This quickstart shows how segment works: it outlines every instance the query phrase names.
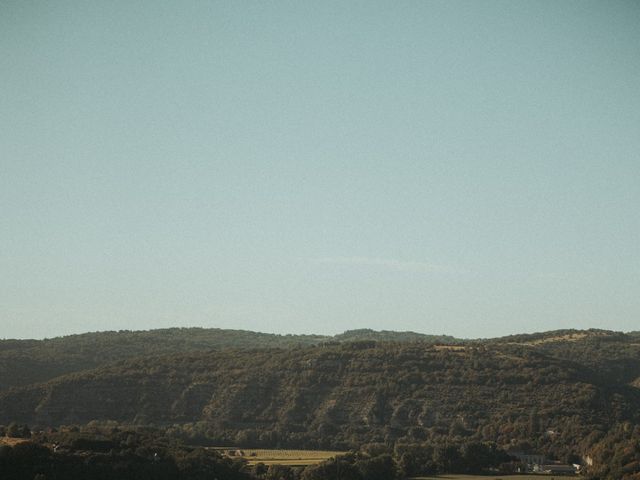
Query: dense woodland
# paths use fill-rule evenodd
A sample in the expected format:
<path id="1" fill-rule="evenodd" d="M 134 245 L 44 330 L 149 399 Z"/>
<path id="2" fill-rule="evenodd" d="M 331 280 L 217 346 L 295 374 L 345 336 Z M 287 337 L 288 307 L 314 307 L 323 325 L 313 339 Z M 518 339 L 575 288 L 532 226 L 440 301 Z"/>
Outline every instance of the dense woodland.
<path id="1" fill-rule="evenodd" d="M 0 342 L 3 359 L 36 358 L 38 363 L 51 354 L 54 365 L 69 365 L 67 372 L 29 385 L 5 365 L 0 378 L 0 423 L 17 436 L 28 424 L 34 434 L 32 451 L 43 455 L 53 440 L 42 435 L 61 435 L 68 444 L 74 431 L 91 439 L 117 437 L 109 451 L 121 462 L 146 464 L 139 448 L 165 445 L 163 458 L 173 466 L 162 471 L 182 471 L 187 457 L 200 455 L 215 468 L 230 468 L 221 478 L 336 478 L 333 469 L 341 468 L 341 478 L 374 479 L 372 471 L 393 470 L 395 477 L 442 472 L 510 471 L 515 465 L 506 452 L 513 450 L 537 452 L 566 463 L 594 463 L 586 470 L 592 478 L 640 478 L 640 335 L 601 331 L 561 331 L 484 340 L 466 341 L 433 337 L 417 338 L 410 334 L 379 333 L 360 331 L 329 339 L 323 337 L 267 336 L 263 348 L 256 347 L 260 333 L 222 331 L 216 344 L 214 330 L 188 330 L 94 334 L 45 341 Z M 245 447 L 327 449 L 353 451 L 350 455 L 317 467 L 271 474 L 203 453 L 197 446 L 234 445 Z M 0 452 L 0 467 L 20 469 L 20 450 L 5 446 Z M 62 450 L 46 460 L 52 465 L 72 465 L 79 457 L 75 450 Z M 117 447 L 130 432 L 154 432 L 153 440 L 135 433 L 136 449 Z M 96 465 L 110 464 L 102 454 L 95 459 Z M 82 369 L 82 356 L 95 358 Z M 164 478 L 141 472 L 137 478 Z"/>
<path id="2" fill-rule="evenodd" d="M 253 478 L 243 461 L 225 457 L 214 451 L 206 451 L 201 448 L 186 447 L 152 429 L 74 428 L 35 434 L 28 433 L 29 441 L 12 446 L 0 445 L 0 472 L 3 480 L 44 480 L 48 479 L 91 480 L 160 480 L 181 479 L 190 480 L 211 479 L 246 480 Z"/>
<path id="3" fill-rule="evenodd" d="M 351 330 L 335 336 L 307 335 L 279 335 L 239 330 L 192 328 L 172 328 L 147 331 L 96 332 L 42 340 L 0 340 L 0 391 L 11 387 L 46 381 L 68 373 L 88 370 L 124 359 L 150 355 L 201 352 L 231 348 L 245 349 L 256 348 L 285 348 L 315 345 L 327 342 L 349 342 L 363 340 L 392 341 L 420 341 L 428 343 L 452 343 L 457 341 L 454 337 L 425 335 L 413 332 L 374 331 L 369 329 Z"/>
<path id="4" fill-rule="evenodd" d="M 10 435 L 9 439 L 18 438 L 25 441 L 12 446 L 0 445 L 0 470 L 3 480 L 24 480 L 53 478 L 99 480 L 158 479 L 281 480 L 400 480 L 416 474 L 453 472 L 468 473 L 479 473 L 491 471 L 512 472 L 517 464 L 512 457 L 494 445 L 468 442 L 461 446 L 444 445 L 434 448 L 420 444 L 390 446 L 383 444 L 368 444 L 355 451 L 349 452 L 316 465 L 292 467 L 280 465 L 249 464 L 245 457 L 231 456 L 217 450 L 187 445 L 173 437 L 166 431 L 144 427 L 126 427 L 94 423 L 83 427 L 65 427 L 59 430 L 49 428 L 47 432 L 33 432 L 26 426 L 14 424 L 0 428 Z"/>

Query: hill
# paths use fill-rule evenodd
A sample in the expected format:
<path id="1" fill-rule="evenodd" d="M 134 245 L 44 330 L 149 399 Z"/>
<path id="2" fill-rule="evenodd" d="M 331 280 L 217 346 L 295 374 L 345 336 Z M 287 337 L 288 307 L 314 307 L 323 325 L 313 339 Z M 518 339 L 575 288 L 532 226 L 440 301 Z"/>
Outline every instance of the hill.
<path id="1" fill-rule="evenodd" d="M 325 337 L 312 335 L 278 335 L 237 330 L 191 328 L 173 328 L 147 331 L 96 332 L 41 340 L 0 340 L 0 391 L 13 386 L 26 385 L 47 380 L 69 373 L 87 370 L 128 358 L 157 354 L 184 353 L 227 348 L 286 347 L 312 344 L 323 341 Z"/>
<path id="2" fill-rule="evenodd" d="M 230 348 L 242 349 L 263 348 L 286 348 L 315 345 L 325 342 L 347 342 L 363 340 L 383 341 L 423 341 L 431 343 L 456 340 L 452 337 L 424 335 L 412 332 L 397 332 L 365 330 L 348 331 L 336 336 L 308 335 L 281 335 L 240 330 L 209 328 L 170 328 L 146 331 L 119 331 L 97 332 L 40 340 L 0 340 L 0 391 L 16 386 L 22 386 L 47 381 L 65 374 L 89 370 L 129 358 L 152 355 L 200 352 Z"/>
<path id="3" fill-rule="evenodd" d="M 331 341 L 343 342 L 366 341 L 408 342 L 417 341 L 431 343 L 446 343 L 451 344 L 464 341 L 454 337 L 445 335 L 429 335 L 408 331 L 404 332 L 390 331 L 385 330 L 381 331 L 377 331 L 369 329 L 348 330 L 341 334 L 331 337 Z"/>
<path id="4" fill-rule="evenodd" d="M 458 439 L 489 441 L 505 446 L 527 442 L 536 449 L 561 454 L 584 451 L 618 424 L 640 425 L 640 345 L 632 338 L 621 334 L 587 335 L 578 339 L 527 345 L 508 342 L 459 345 L 430 345 L 423 342 L 363 342 L 269 349 L 243 349 L 142 357 L 85 372 L 63 376 L 42 384 L 18 388 L 0 394 L 0 423 L 14 421 L 40 425 L 81 424 L 93 421 L 113 421 L 125 424 L 151 424 L 172 428 L 184 436 L 216 443 L 248 446 L 344 449 L 371 442 L 438 442 Z"/>

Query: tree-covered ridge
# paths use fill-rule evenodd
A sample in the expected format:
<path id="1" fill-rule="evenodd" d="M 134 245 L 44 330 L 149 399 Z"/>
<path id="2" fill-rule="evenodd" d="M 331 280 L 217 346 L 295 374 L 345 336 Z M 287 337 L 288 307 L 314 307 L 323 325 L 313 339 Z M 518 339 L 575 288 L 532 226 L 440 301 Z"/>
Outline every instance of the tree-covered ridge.
<path id="1" fill-rule="evenodd" d="M 640 424 L 640 390 L 626 380 L 640 377 L 640 345 L 614 340 L 598 344 L 566 342 L 567 350 L 549 351 L 542 347 L 515 344 L 446 346 L 421 343 L 386 343 L 362 342 L 279 349 L 231 350 L 137 358 L 87 372 L 68 375 L 37 386 L 19 388 L 0 394 L 0 423 L 14 421 L 38 425 L 80 424 L 95 420 L 171 426 L 189 437 L 230 444 L 346 449 L 370 442 L 398 442 L 443 441 L 457 438 L 506 445 L 526 441 L 537 449 L 562 454 L 584 449 L 595 437 L 624 422 Z"/>
<path id="2" fill-rule="evenodd" d="M 629 337 L 634 335 L 634 331 L 627 334 L 608 330 L 590 328 L 586 330 L 572 329 L 563 329 L 540 332 L 509 335 L 492 339 L 482 339 L 477 341 L 483 342 L 502 343 L 512 343 L 536 345 L 544 343 L 559 343 L 572 342 L 589 339 L 602 338 L 622 340 L 629 339 Z"/>
<path id="3" fill-rule="evenodd" d="M 372 330 L 349 331 L 333 337 L 318 335 L 282 335 L 236 330 L 209 328 L 172 328 L 146 331 L 95 332 L 43 340 L 0 340 L 0 391 L 9 387 L 26 385 L 46 381 L 64 374 L 88 370 L 128 358 L 151 355 L 184 353 L 232 348 L 287 348 L 312 345 L 330 341 L 343 342 L 363 340 L 410 341 L 418 340 L 428 342 L 454 341 L 453 337 L 430 336 L 411 332 L 376 332 Z"/>
<path id="4" fill-rule="evenodd" d="M 413 332 L 377 331 L 369 329 L 351 330 L 334 336 L 312 335 L 281 335 L 248 331 L 211 328 L 169 328 L 146 331 L 113 331 L 88 333 L 42 340 L 0 340 L 0 391 L 12 387 L 44 382 L 65 374 L 89 370 L 125 359 L 151 355 L 174 354 L 215 350 L 230 348 L 289 348 L 316 345 L 329 342 L 344 343 L 362 341 L 395 342 L 423 342 L 429 344 L 463 344 L 514 343 L 540 346 L 544 344 L 560 344 L 616 338 L 623 342 L 637 341 L 639 333 L 624 334 L 599 330 L 565 330 L 512 336 L 486 340 L 463 340 L 445 335 L 429 335 Z"/>
<path id="5" fill-rule="evenodd" d="M 497 449 L 489 465 L 510 449 L 535 451 L 563 461 L 591 459 L 595 463 L 588 469 L 594 478 L 633 478 L 640 470 L 640 346 L 637 335 L 598 331 L 561 331 L 491 340 L 458 342 L 410 341 L 408 337 L 384 343 L 368 338 L 370 330 L 343 335 L 356 341 L 323 340 L 306 343 L 294 341 L 277 348 L 196 348 L 190 352 L 148 353 L 61 376 L 37 385 L 14 387 L 0 394 L 0 424 L 27 423 L 36 429 L 66 424 L 151 425 L 161 428 L 167 437 L 191 444 L 348 450 L 376 446 L 376 455 L 343 459 L 359 480 L 370 464 L 405 472 L 474 471 L 471 452 L 489 454 L 493 444 Z M 302 480 L 331 478 L 331 463 L 306 472 Z M 3 353 L 31 348 L 39 343 L 15 343 Z M 113 336 L 114 342 L 133 331 Z M 94 354 L 87 345 L 81 354 Z M 122 348 L 140 351 L 125 343 Z M 256 478 L 268 478 L 266 470 Z M 133 345 L 141 339 L 133 334 Z M 183 332 L 192 340 L 193 332 Z M 154 341 L 160 333 L 152 331 Z"/>
<path id="6" fill-rule="evenodd" d="M 419 341 L 431 343 L 439 343 L 450 344 L 463 342 L 463 340 L 447 335 L 429 335 L 408 331 L 403 332 L 383 330 L 377 331 L 370 329 L 358 329 L 354 330 L 349 330 L 337 335 L 331 337 L 331 341 L 343 342 L 366 341 L 408 342 L 414 342 Z"/>

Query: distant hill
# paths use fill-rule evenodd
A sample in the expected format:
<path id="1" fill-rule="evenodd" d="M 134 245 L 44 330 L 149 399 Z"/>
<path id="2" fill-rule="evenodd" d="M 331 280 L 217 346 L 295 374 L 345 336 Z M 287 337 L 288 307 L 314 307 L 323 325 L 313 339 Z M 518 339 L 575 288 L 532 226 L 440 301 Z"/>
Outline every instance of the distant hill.
<path id="1" fill-rule="evenodd" d="M 565 344 L 577 341 L 593 342 L 605 338 L 640 339 L 640 332 L 623 333 L 600 330 L 561 330 L 529 334 L 523 334 L 483 340 L 464 340 L 445 335 L 430 335 L 413 332 L 379 331 L 368 329 L 349 330 L 334 336 L 312 335 L 282 335 L 230 329 L 204 328 L 169 328 L 145 331 L 117 331 L 95 332 L 41 340 L 0 340 L 0 392 L 9 388 L 44 382 L 66 374 L 90 370 L 128 359 L 153 355 L 179 354 L 227 349 L 285 348 L 285 349 L 331 343 L 372 342 L 416 342 L 453 345 L 464 344 L 514 344 L 536 346 L 544 350 L 569 350 Z"/>
<path id="2" fill-rule="evenodd" d="M 114 331 L 89 333 L 42 340 L 0 340 L 0 391 L 11 387 L 43 382 L 65 374 L 88 370 L 130 358 L 152 355 L 200 352 L 230 348 L 242 349 L 263 348 L 288 348 L 314 345 L 325 342 L 380 341 L 421 341 L 433 343 L 457 341 L 452 337 L 424 335 L 412 332 L 397 332 L 365 330 L 352 330 L 336 336 L 308 335 L 281 335 L 240 330 L 209 328 L 171 328 L 146 331 Z"/>
<path id="3" fill-rule="evenodd" d="M 149 355 L 196 352 L 228 348 L 286 348 L 303 345 L 311 345 L 323 341 L 326 337 L 315 335 L 279 335 L 238 330 L 191 328 L 172 328 L 146 331 L 116 331 L 88 333 L 43 340 L 0 340 L 0 391 L 9 387 L 45 381 L 64 374 L 91 369 L 125 359 Z"/>
<path id="4" fill-rule="evenodd" d="M 512 335 L 491 339 L 479 340 L 482 341 L 490 341 L 493 343 L 507 343 L 530 344 L 555 343 L 558 342 L 571 342 L 584 339 L 602 338 L 604 337 L 608 338 L 626 336 L 621 332 L 616 332 L 607 330 L 597 329 L 580 330 L 574 329 L 562 329 L 550 331 L 525 334 L 520 334 Z M 632 336 L 633 332 L 627 335 L 627 337 Z"/>
<path id="5" fill-rule="evenodd" d="M 401 342 L 412 342 L 419 341 L 431 343 L 442 343 L 449 344 L 458 343 L 463 341 L 454 337 L 445 335 L 429 335 L 408 331 L 402 332 L 382 330 L 384 331 L 377 331 L 369 329 L 348 330 L 341 334 L 336 335 L 330 339 L 339 342 L 368 341 Z"/>
<path id="6" fill-rule="evenodd" d="M 126 360 L 85 372 L 71 374 L 40 384 L 0 392 L 0 423 L 15 421 L 38 425 L 80 424 L 95 421 L 167 426 L 191 439 L 204 439 L 219 444 L 343 449 L 369 442 L 430 442 L 435 444 L 462 439 L 494 442 L 503 446 L 527 444 L 534 449 L 558 454 L 583 453 L 610 431 L 630 432 L 640 421 L 640 346 L 635 337 L 612 333 L 608 335 L 585 335 L 573 340 L 523 344 L 493 341 L 446 345 L 417 342 L 345 342 L 283 348 L 237 349 L 149 356 Z"/>

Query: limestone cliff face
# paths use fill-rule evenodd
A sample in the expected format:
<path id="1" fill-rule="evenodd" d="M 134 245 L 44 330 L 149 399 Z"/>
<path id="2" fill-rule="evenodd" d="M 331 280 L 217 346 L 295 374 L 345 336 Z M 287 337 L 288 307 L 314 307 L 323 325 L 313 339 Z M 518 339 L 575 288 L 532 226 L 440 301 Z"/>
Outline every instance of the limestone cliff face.
<path id="1" fill-rule="evenodd" d="M 122 362 L 109 367 L 63 377 L 40 385 L 16 388 L 0 395 L 0 424 L 15 421 L 38 425 L 80 424 L 96 420 L 113 420 L 125 423 L 165 425 L 204 422 L 216 430 L 254 435 L 263 432 L 278 432 L 281 438 L 329 437 L 351 442 L 445 435 L 469 436 L 490 440 L 502 440 L 541 434 L 551 427 L 566 435 L 577 435 L 612 421 L 639 421 L 640 394 L 637 389 L 622 385 L 608 385 L 600 382 L 601 372 L 596 375 L 587 367 L 538 353 L 532 354 L 531 347 L 497 346 L 491 349 L 474 346 L 447 348 L 416 344 L 373 344 L 323 346 L 289 349 L 214 352 L 210 353 L 152 357 Z M 630 368 L 640 368 L 630 361 Z"/>

